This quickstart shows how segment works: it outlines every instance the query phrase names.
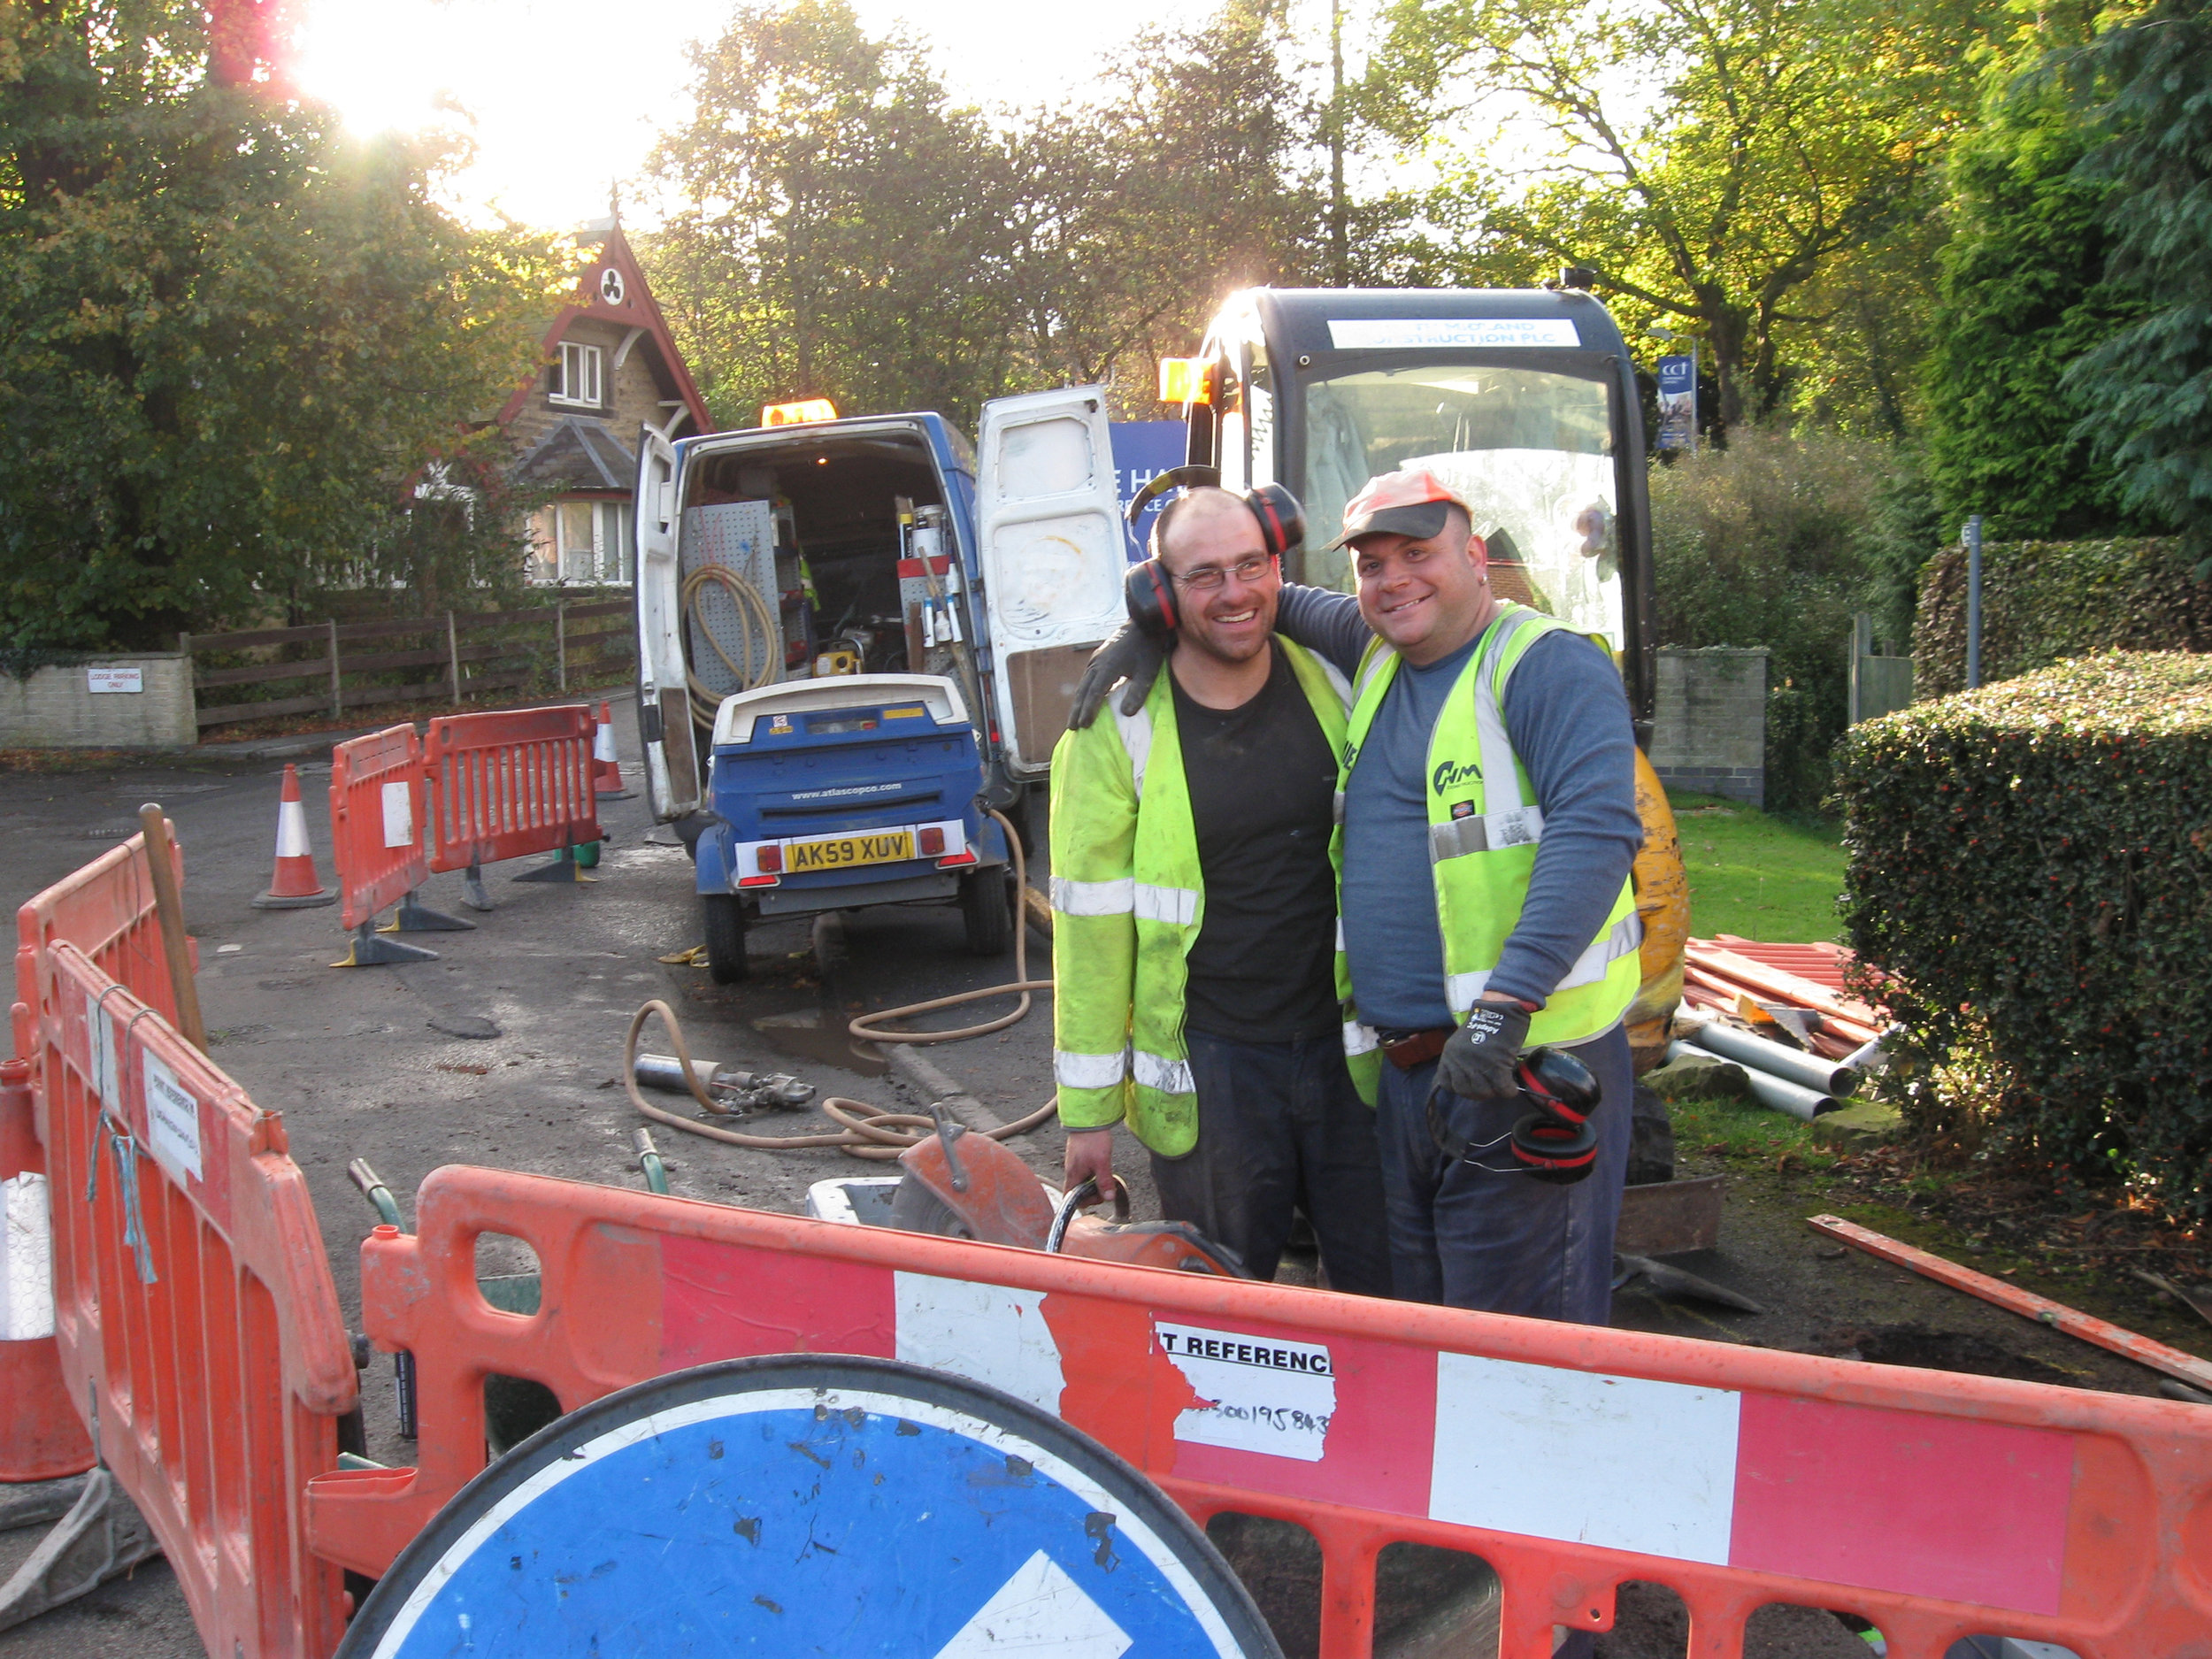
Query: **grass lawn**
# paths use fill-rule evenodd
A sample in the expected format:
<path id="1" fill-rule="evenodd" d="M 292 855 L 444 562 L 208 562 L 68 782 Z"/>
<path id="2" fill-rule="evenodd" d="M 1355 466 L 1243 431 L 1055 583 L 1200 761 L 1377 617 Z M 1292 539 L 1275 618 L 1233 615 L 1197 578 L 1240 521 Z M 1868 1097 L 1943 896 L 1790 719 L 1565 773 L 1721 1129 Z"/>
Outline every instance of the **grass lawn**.
<path id="1" fill-rule="evenodd" d="M 1701 938 L 1723 933 L 1770 942 L 1808 942 L 1836 939 L 1839 926 L 1833 905 L 1843 886 L 1844 859 L 1838 830 L 1828 825 L 1770 817 L 1737 803 L 1690 794 L 1672 796 L 1692 898 L 1692 933 Z"/>

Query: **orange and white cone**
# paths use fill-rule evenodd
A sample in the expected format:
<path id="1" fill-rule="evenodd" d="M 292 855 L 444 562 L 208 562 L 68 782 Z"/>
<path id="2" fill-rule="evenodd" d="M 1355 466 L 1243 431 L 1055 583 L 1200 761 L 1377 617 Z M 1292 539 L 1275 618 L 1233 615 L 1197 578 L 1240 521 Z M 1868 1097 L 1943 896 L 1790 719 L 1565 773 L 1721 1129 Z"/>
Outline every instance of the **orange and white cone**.
<path id="1" fill-rule="evenodd" d="M 625 790 L 618 760 L 609 703 L 602 702 L 599 712 L 594 748 L 594 780 L 595 795 L 601 798 L 632 799 L 634 793 Z"/>
<path id="2" fill-rule="evenodd" d="M 270 888 L 250 902 L 255 908 L 276 910 L 317 907 L 334 902 L 337 895 L 321 886 L 311 849 L 296 766 L 286 764 L 280 804 L 273 876 Z"/>

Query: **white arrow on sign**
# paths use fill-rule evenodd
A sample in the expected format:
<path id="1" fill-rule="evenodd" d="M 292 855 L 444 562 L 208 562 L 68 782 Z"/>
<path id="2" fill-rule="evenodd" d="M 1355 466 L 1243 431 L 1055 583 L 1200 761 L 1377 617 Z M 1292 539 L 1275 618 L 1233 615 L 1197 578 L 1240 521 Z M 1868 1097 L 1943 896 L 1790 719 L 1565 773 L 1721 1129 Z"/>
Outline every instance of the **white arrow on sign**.
<path id="1" fill-rule="evenodd" d="M 1033 1555 L 938 1653 L 935 1659 L 996 1659 L 1004 1655 L 1049 1651 L 1058 1659 L 1119 1659 L 1133 1641 L 1041 1548 Z"/>

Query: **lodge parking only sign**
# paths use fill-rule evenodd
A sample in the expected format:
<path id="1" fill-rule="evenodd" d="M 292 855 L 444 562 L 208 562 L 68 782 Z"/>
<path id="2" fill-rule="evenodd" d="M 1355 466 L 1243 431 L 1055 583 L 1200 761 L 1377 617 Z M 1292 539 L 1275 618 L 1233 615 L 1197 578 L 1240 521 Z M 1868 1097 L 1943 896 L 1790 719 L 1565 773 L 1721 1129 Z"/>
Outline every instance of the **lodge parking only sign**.
<path id="1" fill-rule="evenodd" d="M 1189 1520 L 1138 1471 L 1081 1433 L 1008 1394 L 934 1371 L 880 1359 L 782 1356 L 706 1366 L 623 1390 L 560 1421 L 514 1450 L 463 1490 L 380 1580 L 347 1633 L 340 1659 L 479 1655 L 895 1655 L 952 1659 L 1017 1653 L 1085 1659 L 1160 1655 L 1279 1659 L 1279 1651 L 1240 1584 Z"/>

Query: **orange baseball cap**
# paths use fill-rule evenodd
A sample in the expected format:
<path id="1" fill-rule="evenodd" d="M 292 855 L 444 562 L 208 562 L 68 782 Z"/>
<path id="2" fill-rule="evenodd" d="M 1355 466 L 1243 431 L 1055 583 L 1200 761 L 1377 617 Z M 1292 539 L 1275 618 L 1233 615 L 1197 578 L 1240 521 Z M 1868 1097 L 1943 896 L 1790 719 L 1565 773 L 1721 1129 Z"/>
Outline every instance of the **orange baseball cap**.
<path id="1" fill-rule="evenodd" d="M 1456 506 L 1471 519 L 1471 512 L 1464 500 L 1429 469 L 1402 469 L 1371 479 L 1344 508 L 1342 533 L 1330 549 L 1345 548 L 1361 537 L 1376 534 L 1398 534 L 1419 541 L 1440 534 L 1447 525 L 1449 507 Z"/>

